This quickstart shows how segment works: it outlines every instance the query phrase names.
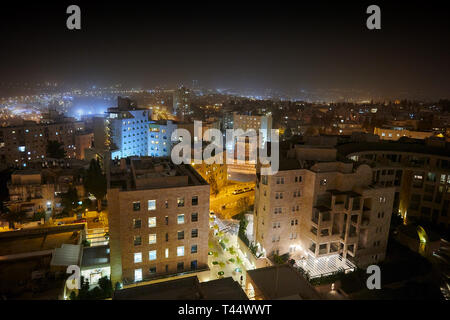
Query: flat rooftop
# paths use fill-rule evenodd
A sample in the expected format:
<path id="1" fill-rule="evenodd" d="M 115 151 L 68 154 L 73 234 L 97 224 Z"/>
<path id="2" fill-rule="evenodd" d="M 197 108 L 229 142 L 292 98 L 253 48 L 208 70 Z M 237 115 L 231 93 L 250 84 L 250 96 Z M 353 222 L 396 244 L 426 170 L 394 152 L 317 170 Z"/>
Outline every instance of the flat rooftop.
<path id="1" fill-rule="evenodd" d="M 246 300 L 248 299 L 240 285 L 231 278 L 226 278 L 207 282 L 199 283 L 197 276 L 189 277 L 161 282 L 152 284 L 133 287 L 115 291 L 113 299 L 118 300 L 219 300 L 223 299 L 230 300 Z"/>
<path id="2" fill-rule="evenodd" d="M 447 145 L 444 149 L 444 147 L 437 147 L 426 145 L 424 141 L 418 141 L 414 143 L 408 143 L 392 141 L 382 141 L 378 142 L 368 142 L 350 143 L 342 144 L 337 146 L 338 154 L 346 156 L 353 153 L 359 152 L 376 151 L 390 151 L 394 153 L 403 152 L 409 153 L 426 154 L 439 156 L 450 157 L 450 149 Z"/>
<path id="3" fill-rule="evenodd" d="M 81 263 L 81 268 L 99 267 L 108 266 L 110 262 L 110 256 L 109 245 L 102 245 L 100 246 L 95 246 L 83 248 L 82 258 Z"/>
<path id="4" fill-rule="evenodd" d="M 319 300 L 321 297 L 311 284 L 296 270 L 292 267 L 288 265 L 281 265 L 277 266 L 256 269 L 247 271 L 247 274 L 252 280 L 266 299 L 292 299 L 307 300 L 305 299 L 314 300 Z"/>
<path id="5" fill-rule="evenodd" d="M 145 157 L 128 157 L 112 163 L 110 169 L 110 188 L 120 188 L 125 191 L 134 190 L 159 189 L 163 188 L 208 185 L 208 183 L 189 165 L 184 164 L 176 165 L 167 157 L 163 158 Z"/>
<path id="6" fill-rule="evenodd" d="M 6 258 L 8 256 L 20 258 L 20 254 L 52 250 L 60 247 L 64 244 L 78 244 L 81 234 L 81 232 L 84 228 L 84 224 L 73 224 L 75 225 L 33 228 L 15 231 L 0 232 L 0 257 Z"/>

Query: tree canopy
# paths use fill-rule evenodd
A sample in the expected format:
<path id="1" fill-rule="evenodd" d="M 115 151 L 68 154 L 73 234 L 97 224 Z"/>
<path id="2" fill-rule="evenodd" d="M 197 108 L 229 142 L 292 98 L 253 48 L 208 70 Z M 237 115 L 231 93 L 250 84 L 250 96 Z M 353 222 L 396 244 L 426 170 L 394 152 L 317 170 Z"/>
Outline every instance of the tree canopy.
<path id="1" fill-rule="evenodd" d="M 66 157 L 66 152 L 63 144 L 57 141 L 49 140 L 47 144 L 46 151 L 46 153 L 47 157 L 51 158 L 62 159 Z"/>
<path id="2" fill-rule="evenodd" d="M 106 177 L 103 173 L 100 164 L 99 160 L 92 159 L 89 168 L 86 173 L 84 181 L 84 185 L 87 192 L 89 192 L 95 196 L 97 200 L 97 210 L 101 212 L 101 200 L 105 197 L 107 190 L 106 181 Z"/>

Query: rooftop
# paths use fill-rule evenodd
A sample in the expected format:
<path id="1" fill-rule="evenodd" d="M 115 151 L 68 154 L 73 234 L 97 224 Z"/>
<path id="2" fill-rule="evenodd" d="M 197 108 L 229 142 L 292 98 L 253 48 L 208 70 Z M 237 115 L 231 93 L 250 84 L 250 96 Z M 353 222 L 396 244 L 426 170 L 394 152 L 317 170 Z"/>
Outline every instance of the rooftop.
<path id="1" fill-rule="evenodd" d="M 321 299 L 321 297 L 311 284 L 296 270 L 292 267 L 288 265 L 281 265 L 277 266 L 274 266 L 246 271 L 249 277 L 250 277 L 266 299 L 292 299 L 294 298 L 303 300 L 308 299 L 317 300 Z"/>
<path id="2" fill-rule="evenodd" d="M 344 156 L 354 153 L 358 152 L 373 151 L 383 151 L 402 152 L 423 154 L 427 154 L 440 156 L 449 157 L 450 153 L 450 148 L 448 147 L 443 148 L 431 146 L 426 145 L 424 141 L 417 140 L 415 143 L 407 143 L 391 141 L 369 142 L 354 143 L 350 143 L 342 144 L 337 146 L 338 153 Z"/>
<path id="3" fill-rule="evenodd" d="M 238 283 L 231 278 L 226 278 L 207 282 L 199 283 L 197 276 L 193 276 L 184 278 L 166 281 L 145 285 L 127 288 L 121 290 L 115 291 L 113 299 L 120 300 L 206 300 L 219 300 L 223 299 L 230 300 L 245 300 L 248 298 Z"/>
<path id="4" fill-rule="evenodd" d="M 296 264 L 304 270 L 309 273 L 310 278 L 315 278 L 329 275 L 335 272 L 343 271 L 354 271 L 356 267 L 354 264 L 347 259 L 342 258 L 339 254 L 334 254 L 336 255 L 331 255 L 317 258 L 310 255 L 307 259 L 297 261 Z"/>
<path id="5" fill-rule="evenodd" d="M 180 164 L 182 165 L 176 165 L 171 162 L 169 158 L 137 157 L 128 157 L 112 164 L 110 170 L 110 184 L 111 188 L 115 188 L 119 187 L 123 190 L 141 190 L 201 185 L 209 185 L 190 165 Z"/>
<path id="6" fill-rule="evenodd" d="M 97 246 L 87 247 L 83 249 L 81 264 L 82 269 L 83 268 L 96 267 L 100 267 L 104 266 L 109 265 L 110 261 L 109 245 L 103 245 Z"/>
<path id="7" fill-rule="evenodd" d="M 71 244 L 75 245 L 79 243 L 81 232 L 84 228 L 84 224 L 73 224 L 75 225 L 61 226 L 47 227 L 33 228 L 14 231 L 0 232 L 0 256 L 3 256 L 6 260 L 6 256 L 16 256 L 18 259 L 20 254 L 51 250 L 59 248 L 64 244 Z"/>

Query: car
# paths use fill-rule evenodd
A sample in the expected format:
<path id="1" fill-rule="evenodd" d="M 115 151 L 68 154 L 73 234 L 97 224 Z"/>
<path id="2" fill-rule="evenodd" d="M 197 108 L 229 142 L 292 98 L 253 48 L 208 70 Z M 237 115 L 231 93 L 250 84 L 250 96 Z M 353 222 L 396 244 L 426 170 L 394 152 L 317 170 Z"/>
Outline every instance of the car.
<path id="1" fill-rule="evenodd" d="M 74 223 L 86 223 L 86 219 L 77 219 L 79 220 L 75 220 Z"/>

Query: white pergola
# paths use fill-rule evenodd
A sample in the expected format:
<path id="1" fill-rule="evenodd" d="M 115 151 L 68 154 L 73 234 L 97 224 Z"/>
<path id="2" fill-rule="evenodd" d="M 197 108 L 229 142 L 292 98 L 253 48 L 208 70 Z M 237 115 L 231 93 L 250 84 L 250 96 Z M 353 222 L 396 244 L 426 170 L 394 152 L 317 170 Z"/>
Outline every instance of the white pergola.
<path id="1" fill-rule="evenodd" d="M 354 264 L 347 259 L 342 258 L 339 254 L 334 254 L 336 255 L 331 255 L 317 258 L 309 255 L 306 259 L 297 260 L 296 265 L 301 268 L 308 272 L 311 279 L 323 276 L 329 275 L 340 270 L 343 270 L 347 272 L 352 272 L 357 268 Z"/>

